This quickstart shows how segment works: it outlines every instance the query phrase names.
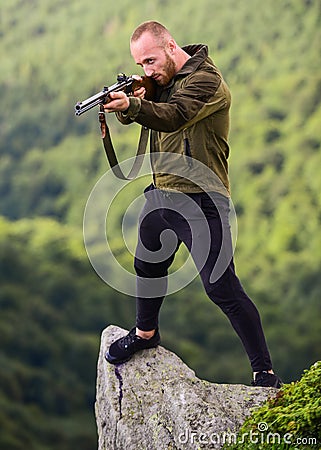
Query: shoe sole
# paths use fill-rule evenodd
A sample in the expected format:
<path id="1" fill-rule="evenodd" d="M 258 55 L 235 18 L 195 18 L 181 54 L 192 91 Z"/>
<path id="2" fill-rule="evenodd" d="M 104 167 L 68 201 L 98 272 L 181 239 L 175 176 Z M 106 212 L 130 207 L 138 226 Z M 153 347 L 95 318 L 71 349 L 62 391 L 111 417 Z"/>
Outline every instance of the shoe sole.
<path id="1" fill-rule="evenodd" d="M 141 351 L 153 348 L 156 348 L 159 344 L 160 342 L 152 346 L 139 350 L 131 355 L 127 358 L 123 359 L 120 360 L 110 355 L 108 351 L 105 355 L 105 357 L 106 361 L 113 365 L 117 364 L 121 364 L 129 361 L 134 355 L 135 354 Z"/>
<path id="2" fill-rule="evenodd" d="M 274 384 L 268 384 L 270 385 L 266 384 L 267 385 L 261 384 L 263 385 L 257 384 L 250 384 L 254 387 L 270 387 L 279 389 L 283 386 L 283 382 L 280 381 L 282 380 L 276 380 Z"/>
<path id="3" fill-rule="evenodd" d="M 119 360 L 118 359 L 111 356 L 108 351 L 108 353 L 105 356 L 106 361 L 111 364 L 115 365 L 116 364 L 121 364 L 127 362 L 131 359 L 133 355 L 125 359 Z"/>

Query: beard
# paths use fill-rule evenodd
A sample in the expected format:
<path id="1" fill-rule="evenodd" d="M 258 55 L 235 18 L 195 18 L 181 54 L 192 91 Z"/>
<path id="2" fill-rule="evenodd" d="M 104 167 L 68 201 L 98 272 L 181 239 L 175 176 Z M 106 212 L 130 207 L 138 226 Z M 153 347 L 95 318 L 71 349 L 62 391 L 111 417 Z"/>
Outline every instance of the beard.
<path id="1" fill-rule="evenodd" d="M 156 83 L 160 86 L 164 86 L 168 85 L 172 78 L 175 76 L 176 72 L 176 68 L 174 60 L 166 53 L 166 59 L 164 67 L 161 76 L 160 80 L 156 80 Z"/>

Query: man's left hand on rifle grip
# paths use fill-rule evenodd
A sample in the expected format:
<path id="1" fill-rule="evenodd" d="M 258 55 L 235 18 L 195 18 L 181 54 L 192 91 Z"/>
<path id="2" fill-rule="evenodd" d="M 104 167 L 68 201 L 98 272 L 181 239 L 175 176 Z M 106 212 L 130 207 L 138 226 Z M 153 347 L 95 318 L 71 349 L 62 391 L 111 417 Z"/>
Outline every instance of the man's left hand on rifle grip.
<path id="1" fill-rule="evenodd" d="M 121 91 L 116 91 L 118 92 L 111 92 L 109 95 L 109 100 L 104 106 L 105 111 L 108 113 L 120 111 L 126 111 L 129 107 L 129 99 L 125 92 Z"/>

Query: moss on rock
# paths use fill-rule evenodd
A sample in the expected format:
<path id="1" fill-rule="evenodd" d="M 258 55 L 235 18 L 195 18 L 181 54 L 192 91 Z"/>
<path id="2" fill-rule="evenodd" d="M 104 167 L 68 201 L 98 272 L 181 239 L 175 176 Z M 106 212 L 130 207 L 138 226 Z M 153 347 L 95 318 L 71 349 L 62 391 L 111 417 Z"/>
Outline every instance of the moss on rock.
<path id="1" fill-rule="evenodd" d="M 238 444 L 226 446 L 226 448 L 239 448 L 239 444 L 242 440 L 242 449 L 300 449 L 319 449 L 321 444 L 321 361 L 317 361 L 309 370 L 305 370 L 303 376 L 299 381 L 284 385 L 275 397 L 267 400 L 262 406 L 257 409 L 248 417 L 239 431 L 238 436 Z"/>

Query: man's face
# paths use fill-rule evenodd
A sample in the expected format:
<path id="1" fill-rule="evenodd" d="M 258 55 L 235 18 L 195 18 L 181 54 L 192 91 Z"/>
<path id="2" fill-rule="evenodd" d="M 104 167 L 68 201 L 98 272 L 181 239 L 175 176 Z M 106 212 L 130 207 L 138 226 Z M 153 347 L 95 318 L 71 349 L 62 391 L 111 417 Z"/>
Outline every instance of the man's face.
<path id="1" fill-rule="evenodd" d="M 131 44 L 131 51 L 134 61 L 143 68 L 145 75 L 153 78 L 159 86 L 166 86 L 174 76 L 176 73 L 176 67 L 174 59 L 170 54 L 171 43 L 168 43 L 165 47 L 159 44 L 152 34 L 146 32 L 136 41 Z"/>

